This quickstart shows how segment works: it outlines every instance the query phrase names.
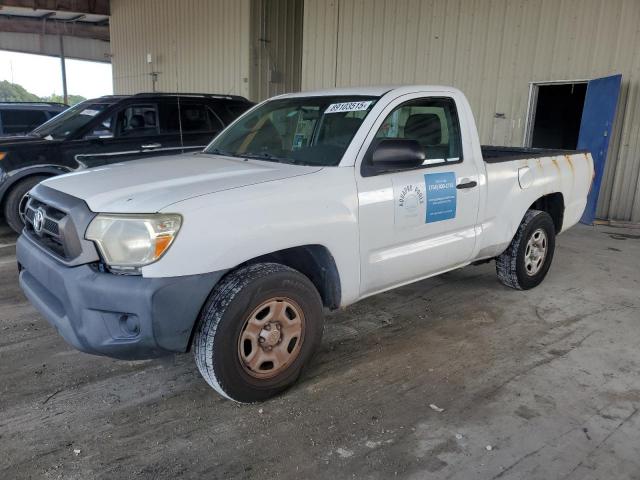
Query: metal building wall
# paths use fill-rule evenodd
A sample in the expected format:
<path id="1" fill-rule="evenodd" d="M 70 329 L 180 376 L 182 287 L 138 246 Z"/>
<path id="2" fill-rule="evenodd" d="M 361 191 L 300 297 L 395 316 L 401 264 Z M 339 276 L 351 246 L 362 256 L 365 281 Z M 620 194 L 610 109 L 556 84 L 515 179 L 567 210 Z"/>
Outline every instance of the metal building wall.
<path id="1" fill-rule="evenodd" d="M 617 73 L 623 74 L 623 86 L 615 133 L 600 196 L 598 217 L 640 222 L 640 28 L 640 0 L 305 0 L 304 15 L 302 89 L 375 84 L 421 83 L 454 85 L 466 93 L 473 107 L 483 144 L 522 145 L 528 102 L 529 82 L 586 79 Z"/>
<path id="2" fill-rule="evenodd" d="M 251 96 L 252 100 L 262 100 L 278 94 L 300 90 L 301 82 L 302 37 L 303 19 L 303 3 L 299 0 L 251 0 L 252 60 L 250 74 Z"/>
<path id="3" fill-rule="evenodd" d="M 161 91 L 172 91 L 249 95 L 250 19 L 250 0 L 111 0 L 111 17 L 110 21 L 114 88 L 115 93 L 132 93 L 152 90 L 152 72 L 158 72 L 156 90 Z M 152 55 L 153 64 L 147 64 L 147 53 Z"/>

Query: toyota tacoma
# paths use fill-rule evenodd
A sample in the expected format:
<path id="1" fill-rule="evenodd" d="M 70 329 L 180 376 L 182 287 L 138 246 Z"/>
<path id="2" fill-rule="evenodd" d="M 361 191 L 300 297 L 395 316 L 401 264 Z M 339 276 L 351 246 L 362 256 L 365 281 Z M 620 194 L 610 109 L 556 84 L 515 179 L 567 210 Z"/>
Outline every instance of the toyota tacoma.
<path id="1" fill-rule="evenodd" d="M 265 400 L 292 385 L 321 342 L 324 310 L 340 309 L 372 295 L 474 263 L 495 260 L 498 281 L 520 291 L 536 287 L 546 277 L 553 259 L 556 236 L 578 222 L 584 209 L 594 170 L 591 155 L 585 152 L 481 146 L 470 106 L 462 92 L 450 87 L 404 86 L 395 88 L 372 87 L 286 94 L 263 102 L 234 121 L 201 152 L 103 166 L 44 180 L 29 192 L 24 212 L 26 226 L 17 243 L 20 283 L 29 300 L 71 345 L 85 352 L 125 359 L 141 359 L 192 350 L 200 374 L 220 394 L 239 403 Z"/>

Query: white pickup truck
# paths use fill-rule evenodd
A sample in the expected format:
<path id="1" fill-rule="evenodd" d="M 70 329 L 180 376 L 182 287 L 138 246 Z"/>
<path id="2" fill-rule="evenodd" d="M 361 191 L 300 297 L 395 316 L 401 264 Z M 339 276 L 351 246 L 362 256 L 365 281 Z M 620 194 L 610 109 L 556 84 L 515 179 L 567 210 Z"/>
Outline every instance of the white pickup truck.
<path id="1" fill-rule="evenodd" d="M 87 170 L 45 180 L 31 191 L 23 211 L 26 226 L 16 246 L 21 285 L 28 298 L 67 341 L 82 351 L 124 359 L 147 358 L 192 350 L 203 378 L 223 396 L 241 402 L 259 401 L 277 394 L 293 383 L 318 346 L 323 332 L 323 309 L 340 309 L 371 295 L 477 262 L 496 259 L 498 280 L 510 287 L 527 290 L 541 283 L 552 262 L 556 235 L 577 223 L 583 211 L 594 171 L 590 153 L 480 146 L 471 108 L 460 90 L 435 86 L 405 86 L 397 88 L 370 87 L 287 94 L 262 102 L 229 126 L 201 153 L 143 160 Z"/>

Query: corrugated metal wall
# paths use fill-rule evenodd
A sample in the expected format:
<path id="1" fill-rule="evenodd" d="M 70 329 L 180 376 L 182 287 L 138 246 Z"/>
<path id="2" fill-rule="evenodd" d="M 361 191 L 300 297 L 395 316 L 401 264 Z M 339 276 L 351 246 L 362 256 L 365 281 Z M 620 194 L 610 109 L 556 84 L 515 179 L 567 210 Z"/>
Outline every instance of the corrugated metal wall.
<path id="1" fill-rule="evenodd" d="M 466 93 L 473 107 L 483 143 L 522 145 L 528 101 L 529 82 L 586 79 L 617 73 L 623 74 L 623 87 L 614 139 L 601 192 L 598 213 L 599 217 L 640 222 L 640 27 L 640 0 L 305 0 L 304 13 L 302 89 L 371 84 L 423 83 L 455 85 Z"/>
<path id="2" fill-rule="evenodd" d="M 158 72 L 157 91 L 172 91 L 249 95 L 250 31 L 250 0 L 111 0 L 111 36 L 114 89 L 115 93 L 132 93 L 152 90 L 152 71 Z M 153 64 L 147 64 L 147 52 L 152 54 Z"/>
<path id="3" fill-rule="evenodd" d="M 255 100 L 262 100 L 278 94 L 300 90 L 301 82 L 302 37 L 303 21 L 303 2 L 299 0 L 251 0 L 252 59 L 250 80 L 251 90 L 251 98 Z"/>

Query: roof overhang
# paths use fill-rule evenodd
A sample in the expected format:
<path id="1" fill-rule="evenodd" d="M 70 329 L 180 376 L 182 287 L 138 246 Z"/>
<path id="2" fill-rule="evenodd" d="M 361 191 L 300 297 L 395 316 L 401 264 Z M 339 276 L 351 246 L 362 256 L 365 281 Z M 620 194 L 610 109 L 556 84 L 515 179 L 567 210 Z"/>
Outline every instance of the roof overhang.
<path id="1" fill-rule="evenodd" d="M 1 0 L 0 5 L 0 32 L 19 33 L 28 33 L 44 35 L 61 35 L 98 40 L 109 42 L 109 19 L 110 9 L 109 0 Z"/>

